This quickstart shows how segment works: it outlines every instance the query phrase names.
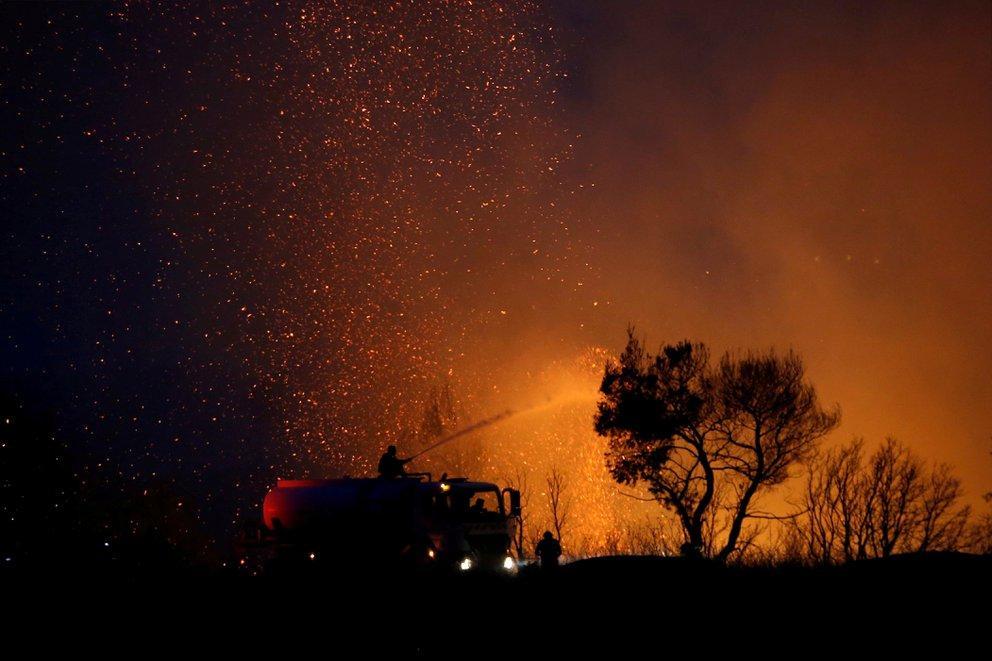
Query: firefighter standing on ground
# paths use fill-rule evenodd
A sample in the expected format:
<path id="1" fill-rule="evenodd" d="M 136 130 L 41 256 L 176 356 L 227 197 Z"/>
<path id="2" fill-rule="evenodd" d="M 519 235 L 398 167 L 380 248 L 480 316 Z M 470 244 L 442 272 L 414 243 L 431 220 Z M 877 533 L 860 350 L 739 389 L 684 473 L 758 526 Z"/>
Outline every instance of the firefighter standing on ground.
<path id="1" fill-rule="evenodd" d="M 378 470 L 380 477 L 387 478 L 396 478 L 405 475 L 404 465 L 413 459 L 412 458 L 400 459 L 397 455 L 397 450 L 395 445 L 390 445 L 381 457 L 378 464 Z"/>
<path id="2" fill-rule="evenodd" d="M 550 531 L 545 531 L 542 538 L 536 546 L 535 550 L 536 554 L 540 559 L 541 566 L 543 570 L 553 570 L 559 566 L 559 558 L 562 554 L 562 550 L 559 542 L 555 539 Z"/>

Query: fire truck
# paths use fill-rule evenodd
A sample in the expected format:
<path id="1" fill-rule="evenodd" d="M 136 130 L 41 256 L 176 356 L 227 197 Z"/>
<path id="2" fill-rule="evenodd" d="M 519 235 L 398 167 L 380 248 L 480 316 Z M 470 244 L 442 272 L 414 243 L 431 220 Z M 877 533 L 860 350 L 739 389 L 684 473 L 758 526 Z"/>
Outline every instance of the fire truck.
<path id="1" fill-rule="evenodd" d="M 375 564 L 396 567 L 433 567 L 458 571 L 516 571 L 517 564 L 511 554 L 511 543 L 520 524 L 521 507 L 519 491 L 465 478 L 432 479 L 428 473 L 391 478 L 354 478 L 307 480 L 281 480 L 264 496 L 262 525 L 254 545 L 268 549 L 275 557 L 315 562 L 346 562 L 350 564 Z"/>

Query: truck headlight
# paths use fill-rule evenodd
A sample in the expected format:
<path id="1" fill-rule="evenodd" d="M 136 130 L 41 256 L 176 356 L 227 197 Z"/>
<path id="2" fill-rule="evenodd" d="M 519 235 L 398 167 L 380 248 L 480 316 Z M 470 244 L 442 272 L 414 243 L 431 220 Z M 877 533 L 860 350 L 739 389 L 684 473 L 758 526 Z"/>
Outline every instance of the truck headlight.
<path id="1" fill-rule="evenodd" d="M 472 560 L 466 556 L 460 563 L 459 566 L 461 570 L 466 571 L 471 569 L 473 565 Z"/>
<path id="2" fill-rule="evenodd" d="M 514 571 L 516 568 L 516 564 L 511 556 L 507 556 L 503 562 L 503 568 L 508 571 Z"/>

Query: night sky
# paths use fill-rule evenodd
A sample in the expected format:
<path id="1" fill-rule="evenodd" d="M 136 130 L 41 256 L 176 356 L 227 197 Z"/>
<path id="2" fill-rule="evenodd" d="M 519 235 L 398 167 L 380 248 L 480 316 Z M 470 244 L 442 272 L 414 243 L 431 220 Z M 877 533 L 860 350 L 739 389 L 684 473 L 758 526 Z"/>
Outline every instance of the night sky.
<path id="1" fill-rule="evenodd" d="M 953 463 L 973 504 L 992 484 L 992 191 L 992 16 L 987 2 L 863 3 L 590 2 L 509 2 L 54 4 L 0 5 L 0 210 L 0 367 L 4 389 L 51 413 L 77 479 L 89 488 L 126 494 L 162 487 L 205 528 L 220 536 L 237 517 L 251 515 L 275 477 L 368 473 L 386 443 L 409 453 L 423 446 L 423 407 L 441 391 L 452 393 L 451 428 L 509 409 L 527 411 L 425 464 L 440 471 L 446 459 L 489 480 L 565 466 L 591 535 L 630 514 L 631 502 L 604 503 L 612 488 L 591 423 L 603 361 L 622 346 L 630 322 L 654 345 L 687 337 L 718 348 L 795 348 L 825 402 L 840 402 L 844 420 L 830 442 L 895 435 L 929 459 Z"/>

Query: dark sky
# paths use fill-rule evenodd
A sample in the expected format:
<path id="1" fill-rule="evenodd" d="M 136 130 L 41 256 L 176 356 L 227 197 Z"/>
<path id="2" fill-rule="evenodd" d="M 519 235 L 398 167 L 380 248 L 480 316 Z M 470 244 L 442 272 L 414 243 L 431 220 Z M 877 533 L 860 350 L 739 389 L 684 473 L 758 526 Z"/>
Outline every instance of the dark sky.
<path id="1" fill-rule="evenodd" d="M 0 361 L 6 386 L 56 410 L 74 455 L 98 481 L 132 486 L 163 479 L 189 495 L 211 521 L 253 502 L 275 475 L 363 470 L 387 440 L 405 440 L 432 388 L 452 382 L 467 420 L 575 392 L 582 404 L 562 427 L 585 439 L 592 462 L 600 461 L 588 417 L 600 358 L 620 347 L 631 322 L 654 344 L 688 337 L 722 349 L 792 347 L 803 355 L 823 399 L 842 404 L 845 421 L 833 438 L 897 436 L 929 458 L 955 464 L 973 500 L 991 484 L 992 198 L 992 78 L 989 3 L 558 2 L 554 3 L 397 3 L 192 4 L 170 7 L 3 4 L 2 9 L 0 200 L 4 216 L 0 263 Z M 491 449 L 481 468 L 498 473 L 521 461 L 535 466 L 566 443 L 554 417 L 530 425 L 546 434 L 508 458 Z"/>

